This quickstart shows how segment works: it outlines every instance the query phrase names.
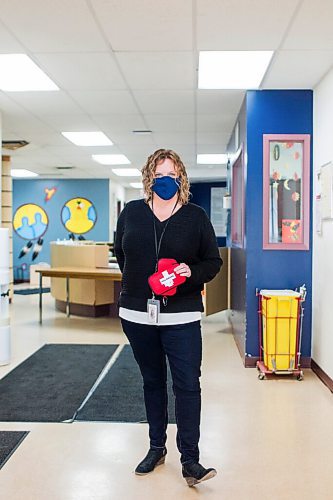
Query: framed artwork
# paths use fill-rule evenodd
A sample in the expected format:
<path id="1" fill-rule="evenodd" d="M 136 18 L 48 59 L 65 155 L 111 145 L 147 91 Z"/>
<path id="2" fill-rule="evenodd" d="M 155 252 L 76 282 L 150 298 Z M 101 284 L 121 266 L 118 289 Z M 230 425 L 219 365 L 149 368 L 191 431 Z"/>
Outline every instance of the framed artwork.
<path id="1" fill-rule="evenodd" d="M 231 224 L 231 234 L 232 244 L 237 247 L 244 248 L 244 238 L 245 216 L 245 206 L 244 183 L 244 171 L 243 144 L 232 166 L 232 187 L 231 191 L 232 197 Z"/>
<path id="2" fill-rule="evenodd" d="M 288 134 L 268 134 L 263 136 L 263 248 L 271 250 L 309 250 L 310 171 L 310 135 Z"/>

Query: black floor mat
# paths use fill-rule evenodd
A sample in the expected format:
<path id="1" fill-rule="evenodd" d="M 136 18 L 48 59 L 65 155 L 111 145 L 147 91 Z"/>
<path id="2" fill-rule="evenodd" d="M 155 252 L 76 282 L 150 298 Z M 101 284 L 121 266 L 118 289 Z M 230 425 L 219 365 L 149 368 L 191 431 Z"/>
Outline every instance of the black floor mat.
<path id="1" fill-rule="evenodd" d="M 59 422 L 72 418 L 75 412 L 85 398 L 109 359 L 115 351 L 118 346 L 114 345 L 51 344 L 47 344 L 40 349 L 12 371 L 0 380 L 0 421 L 49 422 Z"/>
<path id="2" fill-rule="evenodd" d="M 146 421 L 146 415 L 143 394 L 143 386 L 142 377 L 137 364 L 135 360 L 130 346 L 126 345 L 113 366 L 97 388 L 91 397 L 77 415 L 75 420 L 86 421 L 105 421 L 128 422 L 141 422 Z M 174 396 L 172 390 L 171 374 L 168 369 L 168 398 L 169 402 L 168 406 L 169 422 L 175 424 Z"/>
<path id="3" fill-rule="evenodd" d="M 10 457 L 18 447 L 26 436 L 27 436 L 28 432 L 22 431 L 0 431 L 0 469 L 7 462 Z"/>

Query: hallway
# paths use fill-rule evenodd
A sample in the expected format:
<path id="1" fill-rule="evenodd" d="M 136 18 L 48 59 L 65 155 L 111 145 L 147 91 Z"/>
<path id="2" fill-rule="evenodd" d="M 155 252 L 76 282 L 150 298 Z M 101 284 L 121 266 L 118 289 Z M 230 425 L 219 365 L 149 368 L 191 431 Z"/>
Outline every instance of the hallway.
<path id="1" fill-rule="evenodd" d="M 111 500 L 115 499 L 138 500 L 160 500 L 201 498 L 235 500 L 289 500 L 298 496 L 304 500 L 331 500 L 333 488 L 333 405 L 331 393 L 310 370 L 305 370 L 305 379 L 301 383 L 289 377 L 260 382 L 254 369 L 244 369 L 224 313 L 203 320 L 204 354 L 202 384 L 203 397 L 201 455 L 202 465 L 217 467 L 218 475 L 214 480 L 189 490 L 180 474 L 179 456 L 175 446 L 175 425 L 170 425 L 168 433 L 168 454 L 166 463 L 146 478 L 135 476 L 133 470 L 147 450 L 147 428 L 145 424 L 105 423 L 44 424 L 34 423 L 0 423 L 0 430 L 30 430 L 29 434 L 0 472 L 0 498 L 7 500 Z M 23 296 L 17 295 L 12 306 L 12 328 L 13 368 L 45 343 L 125 343 L 126 339 L 120 329 L 118 321 L 104 318 L 95 320 L 73 317 L 68 320 L 54 310 L 53 300 L 45 295 L 44 324 L 38 325 L 38 295 Z M 9 371 L 9 366 L 0 368 L 1 378 Z"/>

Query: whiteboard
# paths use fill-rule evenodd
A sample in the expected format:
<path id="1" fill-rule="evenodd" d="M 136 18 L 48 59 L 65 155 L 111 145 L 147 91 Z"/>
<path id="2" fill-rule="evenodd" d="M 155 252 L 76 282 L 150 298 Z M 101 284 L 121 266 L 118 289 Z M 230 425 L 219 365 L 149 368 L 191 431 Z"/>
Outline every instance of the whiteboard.
<path id="1" fill-rule="evenodd" d="M 333 165 L 331 161 L 320 168 L 319 178 L 321 187 L 321 198 L 320 196 L 321 204 L 321 215 L 322 219 L 333 219 Z"/>

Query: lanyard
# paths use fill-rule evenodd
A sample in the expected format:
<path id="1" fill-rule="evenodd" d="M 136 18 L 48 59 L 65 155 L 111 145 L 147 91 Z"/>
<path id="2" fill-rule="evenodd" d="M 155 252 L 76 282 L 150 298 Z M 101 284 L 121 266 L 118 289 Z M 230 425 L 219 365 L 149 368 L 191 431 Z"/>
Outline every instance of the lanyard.
<path id="1" fill-rule="evenodd" d="M 156 256 L 156 261 L 155 272 L 157 272 L 158 260 L 160 250 L 163 237 L 165 233 L 167 227 L 170 221 L 171 217 L 172 216 L 177 205 L 179 200 L 178 196 L 175 204 L 172 210 L 170 217 L 168 218 L 166 223 L 161 234 L 159 241 L 158 240 L 157 235 L 156 224 L 153 206 L 153 198 L 152 201 L 152 211 L 153 215 L 154 233 L 155 248 Z"/>

